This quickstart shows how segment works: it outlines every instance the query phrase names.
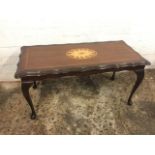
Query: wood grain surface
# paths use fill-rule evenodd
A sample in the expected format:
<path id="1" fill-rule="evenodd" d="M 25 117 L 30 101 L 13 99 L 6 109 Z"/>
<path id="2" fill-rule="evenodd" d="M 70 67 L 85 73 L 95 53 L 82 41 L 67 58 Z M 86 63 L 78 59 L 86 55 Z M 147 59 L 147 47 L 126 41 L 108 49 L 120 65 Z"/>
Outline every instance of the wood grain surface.
<path id="1" fill-rule="evenodd" d="M 115 41 L 99 42 L 88 43 L 66 44 L 47 45 L 25 46 L 21 48 L 21 53 L 17 71 L 15 75 L 16 78 L 19 78 L 27 76 L 44 75 L 48 73 L 55 74 L 64 73 L 62 72 L 79 71 L 97 69 L 101 69 L 103 70 L 109 68 L 113 68 L 137 66 L 144 66 L 149 64 L 150 63 L 146 60 L 139 54 L 133 49 L 129 46 L 123 41 L 119 41 Z M 67 52 L 71 52 L 69 51 L 74 51 L 74 53 L 69 54 L 73 57 L 67 56 Z M 89 51 L 93 51 L 96 53 L 95 56 L 91 56 L 92 53 L 89 53 Z M 80 49 L 82 49 L 82 51 L 80 54 Z M 86 52 L 83 51 L 86 50 Z M 76 58 L 77 55 L 77 60 Z"/>

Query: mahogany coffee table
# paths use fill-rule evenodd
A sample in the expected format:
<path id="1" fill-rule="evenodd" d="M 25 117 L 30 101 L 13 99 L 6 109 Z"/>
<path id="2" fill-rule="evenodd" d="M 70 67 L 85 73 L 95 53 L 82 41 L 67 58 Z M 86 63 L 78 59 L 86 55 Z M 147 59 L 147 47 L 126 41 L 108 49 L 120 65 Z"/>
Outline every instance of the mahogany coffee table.
<path id="1" fill-rule="evenodd" d="M 128 105 L 131 105 L 131 99 L 134 93 L 138 87 L 141 83 L 144 77 L 144 71 L 145 65 L 151 64 L 141 56 L 130 47 L 123 41 L 109 41 L 107 42 L 101 42 L 69 44 L 44 45 L 30 46 L 25 46 L 21 48 L 21 53 L 17 71 L 16 72 L 15 77 L 21 79 L 21 87 L 23 94 L 29 105 L 32 111 L 31 119 L 36 119 L 36 114 L 29 92 L 30 87 L 37 88 L 36 81 L 40 81 L 49 78 L 56 78 L 66 76 L 78 76 L 87 75 L 105 72 L 113 72 L 112 78 L 110 79 L 114 80 L 116 71 L 131 70 L 135 72 L 137 76 L 137 79 L 127 102 Z"/>

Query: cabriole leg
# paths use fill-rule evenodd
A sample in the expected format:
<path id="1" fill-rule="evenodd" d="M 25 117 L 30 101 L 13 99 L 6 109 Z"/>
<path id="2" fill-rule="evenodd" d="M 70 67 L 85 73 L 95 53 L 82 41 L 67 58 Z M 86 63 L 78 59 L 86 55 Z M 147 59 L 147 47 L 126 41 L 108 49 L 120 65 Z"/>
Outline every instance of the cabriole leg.
<path id="1" fill-rule="evenodd" d="M 137 79 L 133 88 L 129 97 L 128 102 L 127 104 L 130 105 L 132 105 L 132 101 L 131 100 L 133 95 L 139 86 L 142 82 L 144 78 L 144 68 L 142 69 L 133 71 L 136 73 Z"/>
<path id="2" fill-rule="evenodd" d="M 112 75 L 111 80 L 115 80 L 115 72 L 116 74 L 115 70 Z"/>
<path id="3" fill-rule="evenodd" d="M 37 84 L 35 80 L 33 83 L 33 89 L 37 89 Z"/>
<path id="4" fill-rule="evenodd" d="M 35 119 L 36 118 L 36 114 L 31 98 L 29 92 L 30 87 L 33 85 L 33 82 L 26 82 L 24 81 L 23 83 L 23 80 L 21 85 L 23 86 L 21 86 L 23 95 L 28 103 L 30 107 L 32 112 L 31 117 L 31 119 Z"/>

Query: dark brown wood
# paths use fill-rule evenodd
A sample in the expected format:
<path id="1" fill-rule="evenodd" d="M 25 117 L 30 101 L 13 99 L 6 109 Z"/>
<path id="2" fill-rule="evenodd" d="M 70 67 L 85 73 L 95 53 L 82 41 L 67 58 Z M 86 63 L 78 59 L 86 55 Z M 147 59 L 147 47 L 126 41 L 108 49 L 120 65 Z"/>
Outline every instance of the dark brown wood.
<path id="1" fill-rule="evenodd" d="M 114 71 L 111 78 L 112 81 L 115 80 L 115 75 L 116 71 Z"/>
<path id="2" fill-rule="evenodd" d="M 132 103 L 131 99 L 133 95 L 139 86 L 142 82 L 144 78 L 144 67 L 138 70 L 134 70 L 135 73 L 137 77 L 135 84 L 132 90 L 127 103 L 128 105 L 132 105 Z"/>
<path id="3" fill-rule="evenodd" d="M 17 71 L 15 75 L 16 78 L 21 78 L 27 76 L 43 76 L 51 74 L 54 75 L 72 72 L 81 72 L 91 70 L 104 70 L 114 68 L 119 69 L 117 68 L 127 67 L 140 66 L 149 64 L 150 63 L 146 60 L 130 47 L 123 41 L 110 41 L 108 42 L 101 42 L 89 43 L 69 44 L 51 45 L 25 46 L 21 48 L 21 53 L 20 60 Z M 67 51 L 71 50 L 72 49 L 80 49 L 78 48 L 82 49 L 81 48 L 93 50 L 98 54 L 90 59 L 85 59 L 81 60 L 77 59 L 73 59 L 67 56 L 66 55 Z"/>
<path id="4" fill-rule="evenodd" d="M 33 83 L 33 89 L 37 89 L 37 84 L 35 80 Z"/>
<path id="5" fill-rule="evenodd" d="M 29 91 L 30 87 L 33 85 L 33 82 L 22 81 L 22 85 L 21 83 L 22 86 L 21 86 L 23 94 L 23 95 L 25 98 L 30 107 L 32 112 L 31 115 L 31 119 L 35 119 L 36 117 L 36 113 L 33 105 L 32 100 L 30 96 Z"/>
<path id="6" fill-rule="evenodd" d="M 22 92 L 30 107 L 32 112 L 31 118 L 34 119 L 36 118 L 36 114 L 34 108 L 29 92 L 29 89 L 32 85 L 35 90 L 37 87 L 36 81 L 39 81 L 50 78 L 57 78 L 67 76 L 88 76 L 92 74 L 96 74 L 106 72 L 114 72 L 110 80 L 115 80 L 115 72 L 125 70 L 133 71 L 137 74 L 137 79 L 128 100 L 128 104 L 131 105 L 131 99 L 139 85 L 140 85 L 144 76 L 144 66 L 151 64 L 141 56 L 123 41 L 111 41 L 107 42 L 82 43 L 74 44 L 49 45 L 26 46 L 21 48 L 21 52 L 20 59 L 17 70 L 15 76 L 16 78 L 20 78 L 22 82 Z M 68 56 L 67 52 L 76 51 L 76 54 L 80 52 L 79 49 L 85 50 L 93 55 L 93 57 L 89 57 L 89 54 L 87 59 L 82 59 L 85 57 L 77 57 L 78 59 Z"/>

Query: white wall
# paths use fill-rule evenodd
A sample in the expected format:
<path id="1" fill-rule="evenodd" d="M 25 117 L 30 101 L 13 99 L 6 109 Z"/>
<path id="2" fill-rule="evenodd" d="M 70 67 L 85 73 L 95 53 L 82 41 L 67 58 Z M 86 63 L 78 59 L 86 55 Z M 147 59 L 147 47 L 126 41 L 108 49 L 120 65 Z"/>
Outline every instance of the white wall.
<path id="1" fill-rule="evenodd" d="M 151 67 L 155 67 L 155 12 L 153 0 L 75 0 L 11 0 L 0 0 L 0 68 L 1 72 L 0 76 L 0 80 L 14 80 L 13 75 L 16 69 L 20 47 L 24 45 L 47 44 L 59 43 L 78 42 L 102 41 L 109 40 L 124 40 L 134 48 L 146 58 L 151 61 L 152 65 Z"/>

